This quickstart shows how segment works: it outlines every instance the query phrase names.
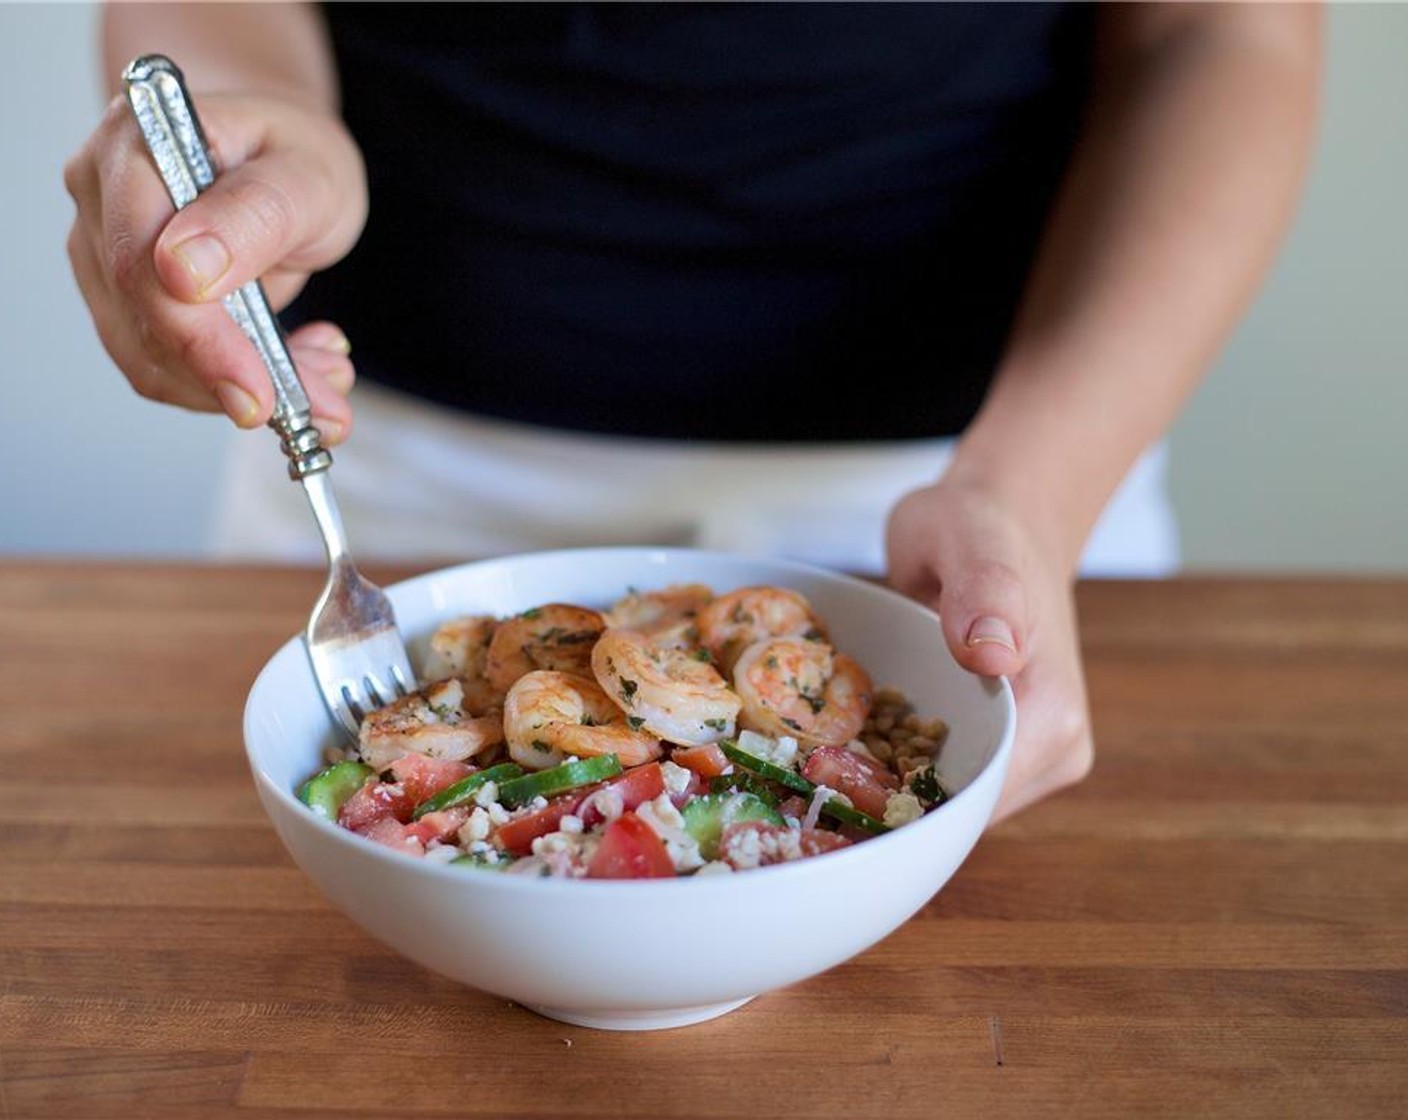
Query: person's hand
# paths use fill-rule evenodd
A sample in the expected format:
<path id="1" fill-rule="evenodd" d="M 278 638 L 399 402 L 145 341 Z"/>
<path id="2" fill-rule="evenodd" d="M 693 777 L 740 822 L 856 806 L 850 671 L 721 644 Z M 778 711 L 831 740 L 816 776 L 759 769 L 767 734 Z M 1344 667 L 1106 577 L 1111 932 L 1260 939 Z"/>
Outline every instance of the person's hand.
<path id="1" fill-rule="evenodd" d="M 1018 707 L 1017 737 L 1006 782 L 993 818 L 993 823 L 1086 776 L 1093 764 L 1093 744 L 1076 623 L 1071 566 L 981 486 L 943 480 L 904 496 L 892 511 L 888 525 L 889 583 L 939 612 L 947 641 L 958 663 L 976 673 L 1010 678 Z"/>
<path id="2" fill-rule="evenodd" d="M 196 105 L 220 174 L 214 185 L 187 207 L 175 213 L 124 98 L 114 99 L 97 128 L 65 167 L 65 184 L 77 207 L 67 246 L 73 272 L 105 349 L 135 390 L 148 399 L 202 411 L 222 411 L 244 429 L 266 424 L 272 413 L 274 391 L 253 347 L 221 305 L 220 299 L 250 279 L 260 278 L 276 311 L 296 297 L 310 273 L 336 262 L 354 245 L 366 217 L 367 195 L 361 155 L 340 121 L 279 99 L 215 94 L 197 97 Z M 354 375 L 344 334 L 334 323 L 310 323 L 288 335 L 289 348 L 310 400 L 314 422 L 328 445 L 345 438 L 352 419 L 347 397 Z"/>

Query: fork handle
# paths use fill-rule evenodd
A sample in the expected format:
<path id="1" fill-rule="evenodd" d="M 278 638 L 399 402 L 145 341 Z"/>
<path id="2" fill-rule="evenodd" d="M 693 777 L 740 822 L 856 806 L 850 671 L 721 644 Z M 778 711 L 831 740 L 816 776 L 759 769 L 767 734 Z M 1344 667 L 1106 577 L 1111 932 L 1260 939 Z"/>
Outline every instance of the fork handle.
<path id="1" fill-rule="evenodd" d="M 124 69 L 123 82 L 127 97 L 150 154 L 177 210 L 182 209 L 213 184 L 217 173 L 203 130 L 179 68 L 166 56 L 153 54 L 138 57 Z M 223 298 L 224 307 L 255 347 L 273 383 L 275 402 L 270 425 L 279 435 L 291 478 L 299 481 L 312 474 L 327 470 L 332 460 L 312 422 L 310 404 L 285 342 L 283 331 L 268 301 L 261 282 L 253 279 Z"/>

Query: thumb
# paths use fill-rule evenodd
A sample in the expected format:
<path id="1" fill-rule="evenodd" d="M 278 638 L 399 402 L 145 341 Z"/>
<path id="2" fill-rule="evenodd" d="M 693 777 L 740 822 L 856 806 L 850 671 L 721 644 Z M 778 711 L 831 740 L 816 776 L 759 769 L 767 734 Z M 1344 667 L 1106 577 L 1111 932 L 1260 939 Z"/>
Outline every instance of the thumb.
<path id="1" fill-rule="evenodd" d="M 296 153 L 283 150 L 252 160 L 224 173 L 200 197 L 172 217 L 157 240 L 153 261 L 163 288 L 185 303 L 202 303 L 220 299 L 248 281 L 273 272 L 291 270 L 305 274 L 335 261 L 349 249 L 360 228 L 360 220 L 326 175 Z"/>
<path id="2" fill-rule="evenodd" d="M 1008 545 L 997 537 L 979 536 L 945 547 L 938 558 L 940 586 L 938 609 L 947 641 L 956 660 L 967 670 L 987 676 L 1016 676 L 1025 665 L 1030 631 L 1027 592 L 1021 573 L 1020 558 L 1010 553 Z"/>

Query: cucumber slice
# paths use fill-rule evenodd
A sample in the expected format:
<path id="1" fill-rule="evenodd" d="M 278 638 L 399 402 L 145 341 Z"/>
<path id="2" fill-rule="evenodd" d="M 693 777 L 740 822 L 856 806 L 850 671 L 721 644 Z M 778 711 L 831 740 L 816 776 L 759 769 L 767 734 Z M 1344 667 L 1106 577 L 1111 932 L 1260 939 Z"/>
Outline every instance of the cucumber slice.
<path id="1" fill-rule="evenodd" d="M 774 808 L 754 794 L 746 792 L 712 793 L 698 797 L 688 802 L 681 811 L 685 829 L 699 844 L 701 855 L 708 860 L 716 858 L 722 832 L 728 824 L 741 821 L 761 821 L 777 825 L 785 825 L 785 820 Z"/>
<path id="2" fill-rule="evenodd" d="M 718 775 L 711 779 L 709 785 L 709 793 L 730 793 L 745 792 L 753 794 L 774 808 L 779 801 L 774 786 L 761 777 L 746 770 L 737 770 L 732 773 Z"/>
<path id="3" fill-rule="evenodd" d="M 505 781 L 499 787 L 499 801 L 507 807 L 514 808 L 526 804 L 539 796 L 549 797 L 620 774 L 623 770 L 616 754 L 603 755 L 571 759 L 554 767 Z"/>
<path id="4" fill-rule="evenodd" d="M 501 763 L 467 776 L 417 805 L 412 814 L 412 819 L 417 820 L 429 813 L 461 805 L 473 799 L 475 794 L 482 786 L 491 781 L 500 783 L 520 776 L 524 773 L 521 767 L 513 763 Z"/>
<path id="5" fill-rule="evenodd" d="M 776 782 L 804 795 L 811 796 L 817 788 L 809 779 L 791 770 L 781 767 L 743 751 L 730 741 L 721 741 L 719 745 L 728 758 L 763 778 Z M 819 812 L 833 820 L 859 828 L 876 835 L 890 831 L 890 827 L 879 820 L 849 806 L 838 799 L 832 798 L 823 803 Z"/>
<path id="6" fill-rule="evenodd" d="M 332 764 L 305 782 L 297 791 L 297 797 L 317 814 L 336 823 L 342 805 L 376 772 L 364 762 L 353 760 L 342 760 Z"/>
<path id="7" fill-rule="evenodd" d="M 875 835 L 879 835 L 892 830 L 882 821 L 852 807 L 835 798 L 831 798 L 822 804 L 820 813 L 838 822 L 856 827 Z"/>
<path id="8" fill-rule="evenodd" d="M 816 788 L 809 780 L 796 772 L 758 757 L 743 750 L 732 740 L 721 740 L 718 745 L 725 755 L 732 761 L 768 780 L 776 782 L 800 793 L 809 794 Z"/>

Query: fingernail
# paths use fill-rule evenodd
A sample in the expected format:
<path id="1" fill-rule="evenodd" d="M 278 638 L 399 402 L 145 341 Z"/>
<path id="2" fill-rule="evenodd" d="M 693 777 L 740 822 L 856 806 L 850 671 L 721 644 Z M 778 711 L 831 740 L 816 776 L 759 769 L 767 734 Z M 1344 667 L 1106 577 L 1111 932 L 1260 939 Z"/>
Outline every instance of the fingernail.
<path id="1" fill-rule="evenodd" d="M 351 354 L 351 343 L 345 334 L 339 332 L 333 337 L 326 339 L 321 346 L 322 349 L 345 356 Z"/>
<path id="2" fill-rule="evenodd" d="M 353 386 L 355 379 L 355 373 L 350 365 L 338 365 L 325 375 L 326 381 L 343 396 L 347 395 Z"/>
<path id="3" fill-rule="evenodd" d="M 207 234 L 203 234 L 190 238 L 170 250 L 196 281 L 197 294 L 202 294 L 218 281 L 230 267 L 231 260 L 228 250 L 218 238 Z"/>
<path id="4" fill-rule="evenodd" d="M 983 616 L 976 619 L 970 626 L 965 641 L 969 647 L 985 644 L 995 644 L 1016 653 L 1016 641 L 1011 628 L 1004 620 L 991 616 Z"/>
<path id="5" fill-rule="evenodd" d="M 227 381 L 222 381 L 215 386 L 215 394 L 227 416 L 242 428 L 256 427 L 258 420 L 258 403 L 256 399 L 237 384 Z"/>
<path id="6" fill-rule="evenodd" d="M 341 441 L 344 435 L 344 426 L 336 420 L 317 418 L 315 422 L 315 426 L 319 433 L 323 443 L 327 445 L 333 445 Z"/>

